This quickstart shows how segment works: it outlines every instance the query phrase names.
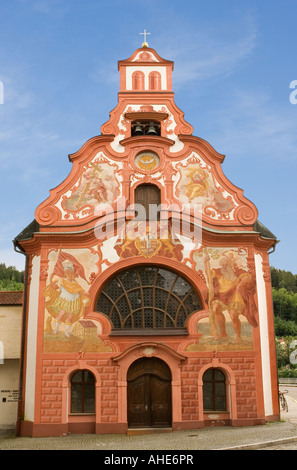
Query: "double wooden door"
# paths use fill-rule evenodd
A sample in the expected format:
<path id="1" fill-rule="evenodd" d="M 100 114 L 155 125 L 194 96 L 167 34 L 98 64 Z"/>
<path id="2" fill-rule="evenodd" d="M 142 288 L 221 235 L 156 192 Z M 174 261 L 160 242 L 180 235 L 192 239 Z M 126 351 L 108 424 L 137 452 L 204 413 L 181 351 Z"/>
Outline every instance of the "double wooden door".
<path id="1" fill-rule="evenodd" d="M 128 372 L 127 382 L 128 382 L 127 392 L 128 408 L 128 427 L 166 427 L 171 426 L 172 422 L 171 385 L 171 372 L 167 365 L 162 361 L 156 358 L 142 358 L 133 363 Z"/>

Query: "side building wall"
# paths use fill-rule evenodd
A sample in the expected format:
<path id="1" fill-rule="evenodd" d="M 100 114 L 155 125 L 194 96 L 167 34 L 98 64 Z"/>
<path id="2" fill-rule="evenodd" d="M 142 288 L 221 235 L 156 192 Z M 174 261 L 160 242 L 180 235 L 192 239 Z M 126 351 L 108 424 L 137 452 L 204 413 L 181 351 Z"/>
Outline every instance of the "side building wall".
<path id="1" fill-rule="evenodd" d="M 20 355 L 21 334 L 22 314 L 22 302 L 23 292 L 12 292 L 6 291 L 0 293 L 0 428 L 15 428 L 17 417 L 19 390 L 19 377 Z"/>

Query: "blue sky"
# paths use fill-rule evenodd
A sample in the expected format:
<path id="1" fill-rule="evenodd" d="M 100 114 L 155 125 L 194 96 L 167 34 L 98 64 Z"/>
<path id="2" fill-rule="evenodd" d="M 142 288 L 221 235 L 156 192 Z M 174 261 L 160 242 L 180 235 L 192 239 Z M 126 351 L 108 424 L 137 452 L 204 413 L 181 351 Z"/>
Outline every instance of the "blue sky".
<path id="1" fill-rule="evenodd" d="M 270 265 L 297 273 L 296 237 L 297 225 L 297 105 L 290 102 L 290 83 L 297 78 L 296 46 L 297 42 L 297 0 L 210 0 L 206 1 L 194 0 L 136 0 L 0 0 L 0 77 L 4 99 L 0 106 L 0 192 L 1 200 L 0 261 L 24 269 L 24 257 L 14 252 L 12 239 L 33 220 L 36 207 L 49 196 L 49 190 L 62 182 L 72 169 L 67 154 L 75 153 L 90 137 L 100 134 L 100 126 L 108 120 L 110 111 L 116 106 L 119 87 L 117 61 L 128 58 L 143 42 L 139 33 L 145 29 L 149 32 L 148 43 L 164 58 L 175 62 L 173 77 L 176 104 L 184 111 L 186 120 L 194 126 L 194 134 L 210 142 L 215 149 L 226 156 L 222 167 L 225 174 L 258 208 L 259 218 L 280 240 L 275 253 L 270 256 Z"/>

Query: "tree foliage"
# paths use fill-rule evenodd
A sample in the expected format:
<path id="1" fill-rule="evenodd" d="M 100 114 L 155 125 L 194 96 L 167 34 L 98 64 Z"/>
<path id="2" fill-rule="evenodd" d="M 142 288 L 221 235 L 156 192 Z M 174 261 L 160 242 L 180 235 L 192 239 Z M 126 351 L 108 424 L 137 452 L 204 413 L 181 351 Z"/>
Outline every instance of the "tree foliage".
<path id="1" fill-rule="evenodd" d="M 297 336 L 297 324 L 293 321 L 289 320 L 285 320 L 277 316 L 276 316 L 274 320 L 275 332 L 276 337 L 280 337 Z"/>
<path id="2" fill-rule="evenodd" d="M 297 293 L 291 292 L 284 288 L 277 289 L 272 286 L 272 292 L 274 312 L 275 316 L 285 320 L 297 322 Z"/>
<path id="3" fill-rule="evenodd" d="M 19 290 L 19 291 L 23 290 L 24 276 L 24 271 L 19 271 L 16 267 L 12 266 L 7 267 L 5 263 L 0 263 L 0 290 L 5 291 Z"/>
<path id="4" fill-rule="evenodd" d="M 284 288 L 288 291 L 295 293 L 297 293 L 297 274 L 293 274 L 289 271 L 282 270 L 272 267 L 271 268 L 271 281 L 272 285 L 275 289 L 279 289 Z"/>
<path id="5" fill-rule="evenodd" d="M 289 271 L 282 270 L 271 267 L 271 273 L 272 293 L 275 323 L 275 330 L 276 336 L 288 336 L 293 335 L 297 336 L 297 275 L 293 274 Z"/>

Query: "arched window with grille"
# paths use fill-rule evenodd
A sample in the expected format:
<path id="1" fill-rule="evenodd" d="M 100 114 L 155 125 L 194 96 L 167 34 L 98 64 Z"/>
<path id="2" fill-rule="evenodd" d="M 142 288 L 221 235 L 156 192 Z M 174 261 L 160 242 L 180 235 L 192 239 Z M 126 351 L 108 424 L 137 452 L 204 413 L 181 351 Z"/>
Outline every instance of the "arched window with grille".
<path id="1" fill-rule="evenodd" d="M 204 411 L 226 411 L 226 378 L 224 373 L 220 369 L 214 368 L 210 368 L 204 373 L 203 378 L 203 403 Z"/>
<path id="2" fill-rule="evenodd" d="M 70 413 L 89 414 L 95 413 L 95 378 L 93 374 L 88 370 L 84 369 L 85 370 L 79 370 L 73 373 L 71 377 L 71 390 L 70 409 Z"/>
<path id="3" fill-rule="evenodd" d="M 112 334 L 129 334 L 133 333 L 138 334 L 187 334 L 186 321 L 191 314 L 202 309 L 201 302 L 194 288 L 182 275 L 159 266 L 150 265 L 131 268 L 118 273 L 109 280 L 102 289 L 97 300 L 95 310 L 107 316 L 112 324 Z"/>

